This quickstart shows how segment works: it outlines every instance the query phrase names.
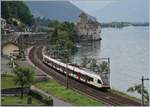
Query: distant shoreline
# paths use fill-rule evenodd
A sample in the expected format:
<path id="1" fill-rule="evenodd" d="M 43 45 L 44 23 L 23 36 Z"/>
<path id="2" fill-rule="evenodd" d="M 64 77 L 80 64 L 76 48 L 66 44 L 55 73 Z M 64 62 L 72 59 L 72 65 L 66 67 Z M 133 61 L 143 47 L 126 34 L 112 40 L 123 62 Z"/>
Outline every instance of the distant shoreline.
<path id="1" fill-rule="evenodd" d="M 137 27 L 144 26 L 149 26 L 149 23 L 148 22 L 140 23 L 139 21 L 139 23 L 125 22 L 112 22 L 108 23 L 100 23 L 102 28 L 121 28 L 131 26 Z"/>

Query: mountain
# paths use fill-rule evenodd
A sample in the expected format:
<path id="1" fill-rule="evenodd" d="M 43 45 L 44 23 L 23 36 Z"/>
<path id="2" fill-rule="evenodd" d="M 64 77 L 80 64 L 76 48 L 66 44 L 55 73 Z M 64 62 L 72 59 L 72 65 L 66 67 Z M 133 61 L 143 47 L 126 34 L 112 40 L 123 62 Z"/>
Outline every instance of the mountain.
<path id="1" fill-rule="evenodd" d="M 134 22 L 148 22 L 148 16 L 149 12 L 148 11 L 149 9 L 148 4 L 148 0 L 116 0 L 116 1 L 109 4 L 103 8 L 95 11 L 93 13 L 95 17 L 98 17 L 96 18 L 100 20 L 98 21 L 105 22 L 119 21 Z"/>
<path id="2" fill-rule="evenodd" d="M 55 19 L 53 20 L 66 21 L 77 21 L 78 19 L 79 14 L 83 11 L 68 1 L 26 1 L 26 3 L 28 6 L 30 10 L 35 17 L 43 17 L 48 18 L 52 20 Z M 95 19 L 95 18 L 89 15 L 90 18 Z"/>

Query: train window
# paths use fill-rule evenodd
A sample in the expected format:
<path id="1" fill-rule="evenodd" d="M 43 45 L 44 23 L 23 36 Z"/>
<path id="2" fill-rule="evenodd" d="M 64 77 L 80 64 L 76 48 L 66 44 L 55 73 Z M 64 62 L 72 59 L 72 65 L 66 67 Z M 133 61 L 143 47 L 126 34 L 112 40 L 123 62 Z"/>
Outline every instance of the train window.
<path id="1" fill-rule="evenodd" d="M 69 73 L 71 73 L 72 75 L 72 70 L 68 69 Z"/>
<path id="2" fill-rule="evenodd" d="M 101 84 L 101 82 L 98 78 L 97 83 Z"/>
<path id="3" fill-rule="evenodd" d="M 73 74 L 76 75 L 77 75 L 77 72 L 73 71 Z"/>
<path id="4" fill-rule="evenodd" d="M 90 81 L 93 81 L 93 78 L 90 77 Z"/>
<path id="5" fill-rule="evenodd" d="M 47 60 L 46 61 L 47 63 L 51 63 L 51 61 Z"/>
<path id="6" fill-rule="evenodd" d="M 85 75 L 81 74 L 80 77 L 80 78 L 85 79 Z"/>
<path id="7" fill-rule="evenodd" d="M 93 81 L 93 78 L 92 78 L 88 76 L 86 77 L 87 79 L 87 81 Z"/>

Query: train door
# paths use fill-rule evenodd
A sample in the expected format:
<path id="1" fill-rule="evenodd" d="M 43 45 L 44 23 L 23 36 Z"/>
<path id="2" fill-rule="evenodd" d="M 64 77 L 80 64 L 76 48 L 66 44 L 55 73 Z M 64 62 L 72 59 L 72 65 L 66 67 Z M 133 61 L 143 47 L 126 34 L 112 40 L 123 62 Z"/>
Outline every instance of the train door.
<path id="1" fill-rule="evenodd" d="M 88 76 L 86 75 L 85 75 L 85 80 L 86 84 L 88 80 Z"/>
<path id="2" fill-rule="evenodd" d="M 81 75 L 79 71 L 78 74 L 78 79 L 80 80 Z"/>

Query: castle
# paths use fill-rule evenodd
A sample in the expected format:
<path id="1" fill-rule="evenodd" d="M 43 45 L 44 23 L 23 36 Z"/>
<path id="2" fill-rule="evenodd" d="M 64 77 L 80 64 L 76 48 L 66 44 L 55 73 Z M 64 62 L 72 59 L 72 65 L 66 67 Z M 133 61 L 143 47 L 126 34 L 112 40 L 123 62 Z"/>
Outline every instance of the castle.
<path id="1" fill-rule="evenodd" d="M 82 40 L 90 41 L 97 40 L 101 40 L 100 34 L 101 32 L 101 28 L 100 24 L 96 21 L 91 20 L 93 19 L 88 19 L 87 13 L 86 15 L 83 11 L 79 16 L 79 21 L 75 24 L 77 25 L 78 33 L 81 41 Z"/>

